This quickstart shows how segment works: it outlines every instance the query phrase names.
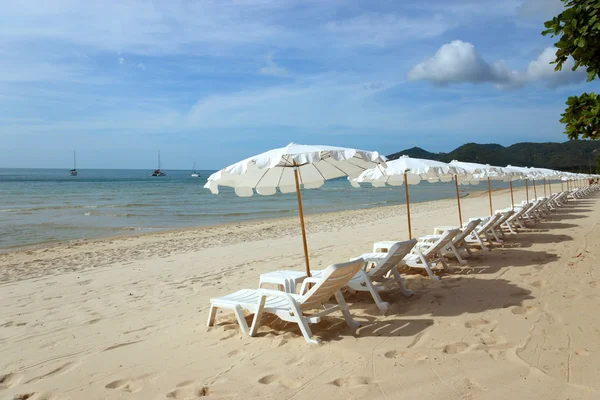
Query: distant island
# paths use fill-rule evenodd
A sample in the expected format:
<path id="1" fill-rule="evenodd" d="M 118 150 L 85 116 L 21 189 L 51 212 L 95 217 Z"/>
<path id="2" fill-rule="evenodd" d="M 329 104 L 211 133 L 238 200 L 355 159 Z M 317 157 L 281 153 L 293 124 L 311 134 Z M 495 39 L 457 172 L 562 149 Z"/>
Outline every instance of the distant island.
<path id="1" fill-rule="evenodd" d="M 517 143 L 507 147 L 497 144 L 487 144 L 467 143 L 448 153 L 432 153 L 418 147 L 408 149 L 388 155 L 388 159 L 396 159 L 403 155 L 416 158 L 422 158 L 448 162 L 455 160 L 502 166 L 508 165 L 547 168 L 565 171 L 587 173 L 596 171 L 597 157 L 600 153 L 600 142 L 580 140 L 573 140 L 561 143 L 552 142 L 542 143 L 527 142 Z"/>

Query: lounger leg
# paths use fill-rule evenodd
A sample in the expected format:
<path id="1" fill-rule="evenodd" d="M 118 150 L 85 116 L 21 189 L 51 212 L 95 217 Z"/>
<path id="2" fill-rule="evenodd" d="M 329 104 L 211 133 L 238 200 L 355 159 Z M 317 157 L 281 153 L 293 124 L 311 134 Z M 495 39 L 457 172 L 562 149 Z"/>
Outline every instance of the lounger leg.
<path id="1" fill-rule="evenodd" d="M 365 275 L 363 282 L 365 283 L 369 291 L 381 313 L 384 314 L 386 313 L 389 307 L 389 303 L 382 301 L 381 297 L 369 278 L 364 271 L 362 271 Z M 336 298 L 337 300 L 337 293 Z M 343 302 L 343 297 L 342 300 Z"/>
<path id="2" fill-rule="evenodd" d="M 405 284 L 405 281 L 401 276 L 397 268 L 392 268 L 392 272 L 398 285 L 400 286 L 402 294 L 406 297 L 411 297 L 414 293 L 414 291 L 408 289 Z"/>
<path id="3" fill-rule="evenodd" d="M 260 325 L 261 319 L 264 309 L 264 305 L 266 300 L 266 296 L 262 295 L 261 295 L 258 303 L 256 312 L 255 312 L 249 334 L 253 338 L 256 334 Z"/>
<path id="4" fill-rule="evenodd" d="M 315 344 L 319 344 L 320 341 L 312 338 L 313 335 L 311 331 L 307 320 L 303 317 L 302 312 L 296 303 L 294 303 L 289 305 L 293 310 L 294 316 L 305 339 L 307 343 Z"/>
<path id="5" fill-rule="evenodd" d="M 443 269 L 447 272 L 453 272 L 452 270 L 448 265 L 446 261 L 443 256 L 443 255 L 440 254 L 440 258 L 439 260 L 442 265 Z"/>
<path id="6" fill-rule="evenodd" d="M 440 280 L 440 278 L 439 277 L 434 275 L 429 264 L 427 262 L 425 265 L 424 263 L 424 268 L 426 271 L 428 275 L 431 280 Z"/>
<path id="7" fill-rule="evenodd" d="M 359 322 L 354 320 L 351 315 L 349 311 L 348 307 L 340 290 L 339 290 L 335 292 L 335 297 L 341 311 L 344 317 L 346 322 L 349 327 L 353 327 L 355 328 L 360 326 Z"/>
<path id="8" fill-rule="evenodd" d="M 477 241 L 481 247 L 482 251 L 490 251 L 490 250 L 484 243 L 481 237 L 477 232 L 473 232 L 474 236 L 475 236 Z"/>
<path id="9" fill-rule="evenodd" d="M 458 262 L 462 265 L 466 265 L 468 263 L 460 256 L 460 252 L 459 251 L 453 243 L 450 243 L 450 247 Z"/>
<path id="10" fill-rule="evenodd" d="M 237 304 L 233 310 L 234 312 L 240 328 L 245 335 L 249 335 L 249 329 L 245 319 L 244 316 L 242 308 L 238 305 Z"/>
<path id="11" fill-rule="evenodd" d="M 207 326 L 212 327 L 210 326 L 214 326 L 216 315 L 218 308 L 215 306 L 211 304 L 208 319 Z"/>

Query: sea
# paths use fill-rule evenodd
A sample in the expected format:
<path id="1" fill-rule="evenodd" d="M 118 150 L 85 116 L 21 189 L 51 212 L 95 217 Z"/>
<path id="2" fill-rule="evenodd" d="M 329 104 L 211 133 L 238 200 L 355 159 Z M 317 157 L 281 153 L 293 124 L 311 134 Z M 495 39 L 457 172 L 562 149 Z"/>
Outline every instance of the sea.
<path id="1" fill-rule="evenodd" d="M 70 176 L 67 169 L 0 169 L 0 249 L 54 242 L 135 234 L 182 228 L 202 227 L 256 220 L 294 216 L 298 215 L 296 194 L 278 194 L 270 196 L 255 195 L 249 198 L 238 198 L 231 189 L 225 188 L 216 196 L 203 187 L 212 171 L 201 170 L 199 178 L 192 177 L 189 170 L 168 170 L 165 177 L 150 177 L 150 170 L 80 169 L 77 176 Z M 309 214 L 405 204 L 404 187 L 374 188 L 368 184 L 360 188 L 353 188 L 344 177 L 326 182 L 320 189 L 302 190 L 304 213 Z M 410 186 L 410 202 L 414 203 L 455 197 L 454 183 L 423 183 Z M 460 186 L 461 196 L 467 196 L 470 192 L 487 190 L 487 182 L 478 185 Z M 494 189 L 508 188 L 508 183 L 492 182 Z M 510 205 L 509 198 L 501 204 Z"/>

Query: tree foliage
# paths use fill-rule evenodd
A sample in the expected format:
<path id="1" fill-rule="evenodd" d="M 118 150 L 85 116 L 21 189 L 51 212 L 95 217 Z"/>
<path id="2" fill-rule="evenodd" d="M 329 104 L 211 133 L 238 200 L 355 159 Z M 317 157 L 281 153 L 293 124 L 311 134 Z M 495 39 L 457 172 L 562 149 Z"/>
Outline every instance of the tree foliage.
<path id="1" fill-rule="evenodd" d="M 546 29 L 541 34 L 560 38 L 555 44 L 556 50 L 555 70 L 560 71 L 567 60 L 572 57 L 574 61 L 573 70 L 582 67 L 586 68 L 588 82 L 593 80 L 600 75 L 600 0 L 562 0 L 565 4 L 565 10 L 551 20 L 545 22 Z M 560 121 L 566 125 L 565 132 L 570 139 L 584 138 L 600 139 L 600 95 L 584 93 L 580 96 L 570 96 L 566 102 L 567 107 Z"/>

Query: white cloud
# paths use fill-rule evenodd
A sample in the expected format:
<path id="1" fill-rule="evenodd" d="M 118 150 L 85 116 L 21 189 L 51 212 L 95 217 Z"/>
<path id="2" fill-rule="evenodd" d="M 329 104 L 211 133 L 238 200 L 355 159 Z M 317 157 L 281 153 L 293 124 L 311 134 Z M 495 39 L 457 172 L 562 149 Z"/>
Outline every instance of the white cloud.
<path id="1" fill-rule="evenodd" d="M 124 65 L 126 61 L 125 58 L 121 57 L 120 58 L 119 56 L 118 61 L 120 65 Z"/>
<path id="2" fill-rule="evenodd" d="M 433 57 L 415 66 L 409 72 L 407 77 L 411 80 L 426 80 L 438 85 L 446 85 L 452 83 L 479 83 L 490 82 L 500 84 L 510 83 L 513 78 L 514 73 L 509 70 L 502 61 L 491 64 L 484 60 L 471 43 L 463 42 L 458 39 L 448 44 L 444 44 L 436 53 Z"/>
<path id="3" fill-rule="evenodd" d="M 586 79 L 586 73 L 584 69 L 579 68 L 575 71 L 571 71 L 575 61 L 571 57 L 564 63 L 561 71 L 555 71 L 555 64 L 549 64 L 556 59 L 555 55 L 556 49 L 549 47 L 542 52 L 537 59 L 530 62 L 524 77 L 526 81 L 544 81 L 548 87 L 556 87 L 580 82 Z"/>
<path id="4" fill-rule="evenodd" d="M 139 63 L 138 65 L 137 63 L 137 68 L 142 69 L 140 70 L 144 70 L 146 69 L 145 64 L 141 63 Z"/>
<path id="5" fill-rule="evenodd" d="M 449 84 L 472 83 L 492 83 L 503 88 L 510 88 L 519 87 L 531 82 L 540 82 L 549 87 L 556 87 L 579 82 L 585 79 L 585 72 L 580 69 L 574 72 L 570 70 L 574 62 L 570 58 L 560 72 L 554 72 L 554 65 L 549 63 L 554 59 L 554 48 L 546 48 L 536 60 L 531 61 L 526 71 L 511 71 L 502 60 L 490 64 L 478 53 L 473 44 L 456 40 L 448 44 L 442 45 L 433 57 L 413 67 L 408 74 L 409 81 L 423 80 L 428 81 L 435 85 L 444 86 Z"/>
<path id="6" fill-rule="evenodd" d="M 265 56 L 265 61 L 266 65 L 264 67 L 260 68 L 259 73 L 263 75 L 268 75 L 272 76 L 281 77 L 285 76 L 288 74 L 286 69 L 282 67 L 275 63 L 273 59 L 273 53 L 270 53 Z"/>

